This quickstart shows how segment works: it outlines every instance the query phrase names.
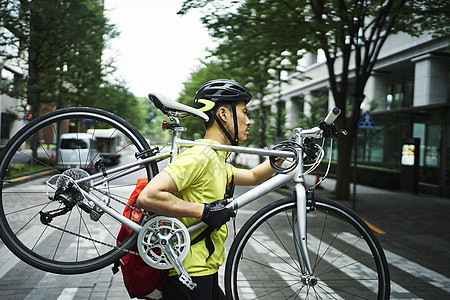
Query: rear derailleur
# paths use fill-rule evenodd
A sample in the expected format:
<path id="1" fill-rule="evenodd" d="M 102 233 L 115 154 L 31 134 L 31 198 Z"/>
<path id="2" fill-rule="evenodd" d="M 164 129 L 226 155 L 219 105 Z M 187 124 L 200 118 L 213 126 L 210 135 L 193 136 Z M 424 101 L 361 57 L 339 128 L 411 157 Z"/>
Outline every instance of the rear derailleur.
<path id="1" fill-rule="evenodd" d="M 78 185 L 73 181 L 90 175 L 86 171 L 79 169 L 69 169 L 61 174 L 56 175 L 47 181 L 47 186 L 55 190 L 53 197 L 47 193 L 49 200 L 60 203 L 61 207 L 57 209 L 48 211 L 40 211 L 40 219 L 43 224 L 47 225 L 51 223 L 55 217 L 64 215 L 72 210 L 76 205 L 91 216 L 89 217 L 94 221 L 98 221 L 104 212 L 93 203 L 86 200 L 81 189 L 85 192 L 90 192 L 92 185 L 91 181 L 86 181 Z M 55 184 L 51 184 L 51 182 L 55 182 Z"/>

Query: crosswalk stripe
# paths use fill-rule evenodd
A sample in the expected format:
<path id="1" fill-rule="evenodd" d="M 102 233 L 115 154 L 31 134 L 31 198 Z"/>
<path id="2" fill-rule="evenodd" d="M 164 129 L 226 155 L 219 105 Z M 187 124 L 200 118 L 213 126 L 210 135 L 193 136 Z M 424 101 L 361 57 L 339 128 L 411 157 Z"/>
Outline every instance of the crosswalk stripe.
<path id="1" fill-rule="evenodd" d="M 78 288 L 65 288 L 58 297 L 57 300 L 72 300 L 75 296 L 78 290 Z"/>
<path id="2" fill-rule="evenodd" d="M 0 278 L 1 278 L 13 268 L 14 268 L 16 264 L 21 260 L 16 256 L 5 246 L 3 246 L 0 250 Z M 35 240 L 36 236 L 36 228 L 38 228 L 39 227 L 35 225 L 20 234 L 19 235 L 20 240 L 24 243 L 26 244 L 32 240 Z"/>
<path id="3" fill-rule="evenodd" d="M 330 249 L 334 254 L 333 256 L 339 257 L 340 264 L 345 266 L 349 264 L 353 259 L 334 248 L 328 245 L 321 242 L 314 236 L 310 235 L 308 238 L 308 243 L 311 243 L 315 246 L 319 245 L 320 242 L 326 249 Z M 396 283 L 391 281 L 391 296 L 393 291 L 400 297 L 396 298 L 391 297 L 391 299 L 421 299 L 410 292 L 405 288 Z M 358 249 L 363 250 L 368 250 L 364 247 L 356 242 L 360 238 L 352 234 L 345 232 L 341 232 L 337 237 L 350 245 L 358 247 Z M 352 272 L 346 271 L 346 274 L 352 277 L 357 278 L 361 277 L 357 274 L 371 274 L 371 277 L 376 277 L 376 272 L 368 268 L 361 264 L 359 264 L 357 269 L 351 270 Z M 371 286 L 369 282 L 362 281 L 363 282 L 359 282 L 364 285 L 376 292 L 377 286 Z M 327 260 L 331 263 L 332 261 L 329 255 L 321 258 Z M 341 263 L 345 261 L 349 263 Z M 344 233 L 347 238 L 344 238 Z M 369 251 L 363 251 L 367 253 Z M 338 268 L 340 266 L 335 266 Z"/>
<path id="4" fill-rule="evenodd" d="M 315 236 L 310 235 L 308 239 L 309 246 L 317 247 L 321 243 L 321 246 L 327 249 L 328 255 L 322 258 L 333 264 L 338 269 L 340 265 L 346 266 L 350 265 L 353 260 L 352 258 L 344 254 L 340 251 L 323 242 L 320 242 Z M 391 288 L 395 296 L 391 299 L 421 299 L 406 289 L 395 282 L 391 282 Z M 376 278 L 376 273 L 363 265 L 358 265 L 358 268 L 351 270 L 347 267 L 346 275 L 355 278 L 361 278 L 362 273 L 364 277 L 371 273 Z M 253 236 L 268 248 L 274 249 L 275 248 L 279 248 L 277 244 L 261 233 L 260 234 Z M 281 270 L 279 273 L 280 277 L 286 280 L 293 280 L 288 276 L 282 271 L 290 271 L 288 270 L 284 270 L 286 265 L 268 262 L 267 263 L 276 270 Z M 353 245 L 352 240 L 359 238 L 347 232 L 341 239 Z M 359 282 L 375 292 L 377 290 L 377 286 L 368 281 Z M 252 243 L 252 247 L 258 252 L 263 251 L 262 246 L 256 243 Z M 283 258 L 290 259 L 289 253 L 277 253 Z M 339 266 L 337 261 L 333 261 L 335 257 L 339 257 Z M 338 294 L 333 294 L 333 297 L 338 297 Z M 360 245 L 358 248 L 364 249 Z M 329 287 L 326 288 L 331 291 Z"/>
<path id="5" fill-rule="evenodd" d="M 384 252 L 386 256 L 388 263 L 395 266 L 416 277 L 424 280 L 450 294 L 450 279 L 443 275 L 414 262 L 400 256 L 388 250 L 384 249 Z M 343 233 L 341 239 L 345 242 L 350 243 L 353 238 L 353 241 L 356 237 L 349 233 Z M 360 250 L 366 250 L 365 248 Z"/>
<path id="6" fill-rule="evenodd" d="M 245 286 L 241 284 L 238 288 L 239 292 L 239 295 L 240 299 L 256 299 L 257 297 L 250 285 L 246 286 Z M 240 271 L 238 271 L 238 277 L 240 282 L 247 282 L 247 281 L 244 274 Z"/>

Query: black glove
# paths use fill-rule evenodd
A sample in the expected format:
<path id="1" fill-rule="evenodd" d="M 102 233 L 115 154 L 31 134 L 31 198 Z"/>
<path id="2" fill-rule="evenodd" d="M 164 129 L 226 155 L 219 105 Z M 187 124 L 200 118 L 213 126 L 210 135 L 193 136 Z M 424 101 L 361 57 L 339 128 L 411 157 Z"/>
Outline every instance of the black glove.
<path id="1" fill-rule="evenodd" d="M 230 218 L 236 215 L 234 211 L 230 208 L 225 208 L 229 201 L 226 199 L 221 199 L 223 200 L 218 200 L 211 203 L 204 203 L 204 208 L 202 217 L 202 221 L 213 228 L 218 229 L 224 224 L 230 220 Z"/>

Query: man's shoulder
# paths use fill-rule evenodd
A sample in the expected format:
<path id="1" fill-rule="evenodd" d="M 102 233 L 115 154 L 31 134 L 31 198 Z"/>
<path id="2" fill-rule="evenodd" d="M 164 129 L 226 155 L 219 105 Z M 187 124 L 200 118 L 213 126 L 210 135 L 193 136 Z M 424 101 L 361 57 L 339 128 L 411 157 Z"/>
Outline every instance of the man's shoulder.
<path id="1" fill-rule="evenodd" d="M 211 159 L 216 157 L 216 155 L 217 155 L 215 150 L 208 146 L 200 145 L 196 145 L 186 150 L 181 154 L 186 155 L 194 155 L 205 156 L 205 160 L 207 158 Z"/>
<path id="2" fill-rule="evenodd" d="M 215 151 L 211 148 L 207 146 L 202 146 L 198 145 L 187 149 L 178 155 L 175 159 L 173 163 L 178 164 L 190 164 L 194 163 L 197 165 L 207 166 L 208 164 L 217 159 L 217 155 Z"/>

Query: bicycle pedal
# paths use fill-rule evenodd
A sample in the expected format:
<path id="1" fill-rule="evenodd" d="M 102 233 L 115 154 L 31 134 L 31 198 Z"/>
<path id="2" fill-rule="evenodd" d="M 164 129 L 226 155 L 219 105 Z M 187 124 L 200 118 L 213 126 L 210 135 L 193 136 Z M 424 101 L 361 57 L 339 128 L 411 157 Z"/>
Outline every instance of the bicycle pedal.
<path id="1" fill-rule="evenodd" d="M 197 284 L 193 282 L 190 276 L 186 274 L 181 274 L 179 277 L 180 282 L 182 283 L 191 290 L 194 290 L 196 288 Z"/>

